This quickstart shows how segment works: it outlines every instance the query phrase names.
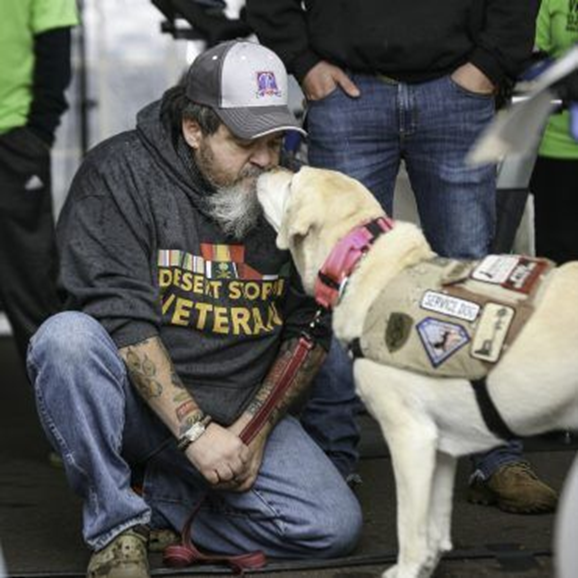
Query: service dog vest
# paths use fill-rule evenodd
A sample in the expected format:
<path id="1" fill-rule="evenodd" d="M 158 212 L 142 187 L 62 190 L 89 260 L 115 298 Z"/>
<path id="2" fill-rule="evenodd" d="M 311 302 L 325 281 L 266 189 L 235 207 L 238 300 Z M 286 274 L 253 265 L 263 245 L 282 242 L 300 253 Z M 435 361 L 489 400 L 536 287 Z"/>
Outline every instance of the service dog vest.
<path id="1" fill-rule="evenodd" d="M 406 269 L 385 287 L 370 308 L 364 322 L 363 331 L 355 348 L 361 356 L 385 364 L 440 377 L 460 377 L 472 380 L 484 377 L 514 340 L 531 314 L 554 265 L 549 260 L 510 255 L 491 255 L 479 261 L 460 261 L 438 257 Z"/>

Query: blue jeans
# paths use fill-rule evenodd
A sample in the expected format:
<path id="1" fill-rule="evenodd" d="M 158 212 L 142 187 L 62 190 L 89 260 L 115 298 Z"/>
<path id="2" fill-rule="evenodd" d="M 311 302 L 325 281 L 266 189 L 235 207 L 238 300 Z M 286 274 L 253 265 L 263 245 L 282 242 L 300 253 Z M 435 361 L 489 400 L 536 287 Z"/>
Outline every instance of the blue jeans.
<path id="1" fill-rule="evenodd" d="M 388 214 L 392 215 L 395 184 L 401 160 L 404 160 L 417 205 L 422 228 L 433 250 L 440 255 L 457 258 L 479 258 L 488 253 L 495 229 L 496 171 L 493 166 L 470 168 L 463 163 L 466 153 L 493 117 L 494 107 L 493 97 L 470 93 L 456 84 L 449 76 L 423 83 L 407 84 L 367 75 L 350 74 L 362 93 L 358 99 L 350 98 L 339 88 L 320 101 L 310 102 L 307 117 L 309 140 L 309 161 L 311 165 L 341 171 L 361 181 L 375 196 Z M 351 371 L 343 369 L 349 361 L 342 349 L 333 347 L 317 379 L 311 400 L 301 421 L 322 447 L 328 447 L 332 455 L 340 457 L 339 469 L 348 473 L 355 468 L 356 458 L 354 425 L 343 418 L 354 416 L 357 408 Z M 475 466 L 485 472 L 493 472 L 502 462 L 519 460 L 521 451 L 516 443 L 502 451 L 495 461 L 491 454 Z M 330 432 L 324 436 L 317 435 L 321 432 Z"/>
<path id="2" fill-rule="evenodd" d="M 62 456 L 69 484 L 83 498 L 83 536 L 90 547 L 99 550 L 125 529 L 136 524 L 150 524 L 154 527 L 171 527 L 179 531 L 191 511 L 204 495 L 208 495 L 193 525 L 194 540 L 200 547 L 212 551 L 231 554 L 260 549 L 270 556 L 286 558 L 332 557 L 350 552 L 356 543 L 361 529 L 361 512 L 356 499 L 330 461 L 293 418 L 287 417 L 277 425 L 268 440 L 260 473 L 252 489 L 244 493 L 209 490 L 200 475 L 172 441 L 170 432 L 135 392 L 128 379 L 124 364 L 113 341 L 97 321 L 81 313 L 61 313 L 47 320 L 31 340 L 28 357 L 28 371 L 35 390 L 39 416 L 46 433 L 54 447 Z M 134 466 L 146 462 L 142 496 L 132 490 Z"/>

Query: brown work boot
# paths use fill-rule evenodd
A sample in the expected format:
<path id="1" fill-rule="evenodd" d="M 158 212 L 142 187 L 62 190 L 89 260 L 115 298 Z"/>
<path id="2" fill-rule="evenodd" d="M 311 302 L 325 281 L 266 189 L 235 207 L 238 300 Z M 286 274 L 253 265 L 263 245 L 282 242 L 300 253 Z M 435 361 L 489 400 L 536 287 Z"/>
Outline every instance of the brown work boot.
<path id="1" fill-rule="evenodd" d="M 92 554 L 87 571 L 87 578 L 150 578 L 147 550 L 148 534 L 148 528 L 141 526 L 134 526 L 116 537 L 104 548 Z"/>
<path id="2" fill-rule="evenodd" d="M 556 508 L 558 497 L 557 493 L 538 478 L 528 462 L 521 461 L 504 464 L 486 480 L 479 478 L 474 478 L 468 491 L 468 501 L 476 504 L 491 505 L 496 505 L 503 511 L 520 514 L 533 514 L 553 512 Z"/>
<path id="3" fill-rule="evenodd" d="M 148 550 L 153 553 L 162 552 L 169 546 L 175 545 L 180 543 L 180 535 L 172 530 L 170 529 L 151 529 L 150 532 L 148 544 Z"/>

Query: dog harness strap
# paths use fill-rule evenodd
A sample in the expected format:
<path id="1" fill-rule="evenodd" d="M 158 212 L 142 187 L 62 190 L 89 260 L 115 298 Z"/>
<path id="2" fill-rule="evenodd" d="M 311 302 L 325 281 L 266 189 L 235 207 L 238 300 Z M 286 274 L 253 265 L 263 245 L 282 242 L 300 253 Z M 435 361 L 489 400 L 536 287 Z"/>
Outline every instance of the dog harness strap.
<path id="1" fill-rule="evenodd" d="M 348 351 L 350 355 L 354 359 L 363 358 L 365 357 L 361 346 L 361 342 L 359 338 L 355 338 L 348 344 Z"/>
<path id="2" fill-rule="evenodd" d="M 318 275 L 315 286 L 315 297 L 319 305 L 327 309 L 332 309 L 338 301 L 346 281 L 360 260 L 379 236 L 392 230 L 394 226 L 394 221 L 385 215 L 357 226 L 338 242 L 323 265 Z"/>
<path id="3" fill-rule="evenodd" d="M 518 436 L 510 429 L 501 416 L 488 391 L 486 379 L 487 378 L 483 377 L 479 379 L 470 381 L 475 393 L 476 397 L 484 422 L 490 431 L 499 437 L 507 441 L 518 438 Z"/>

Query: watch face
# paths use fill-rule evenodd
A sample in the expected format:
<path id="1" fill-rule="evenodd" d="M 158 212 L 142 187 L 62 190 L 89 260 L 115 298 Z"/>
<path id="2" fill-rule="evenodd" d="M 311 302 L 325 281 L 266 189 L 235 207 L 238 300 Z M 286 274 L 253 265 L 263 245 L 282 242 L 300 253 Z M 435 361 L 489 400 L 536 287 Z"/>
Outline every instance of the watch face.
<path id="1" fill-rule="evenodd" d="M 177 442 L 177 447 L 182 451 L 184 451 L 204 433 L 211 420 L 210 416 L 203 416 L 203 419 L 199 421 L 195 421 L 189 428 L 188 430 L 181 435 Z"/>
<path id="2" fill-rule="evenodd" d="M 198 422 L 193 425 L 188 431 L 185 435 L 186 435 L 188 439 L 192 442 L 196 441 L 205 430 L 205 426 L 202 423 Z"/>

